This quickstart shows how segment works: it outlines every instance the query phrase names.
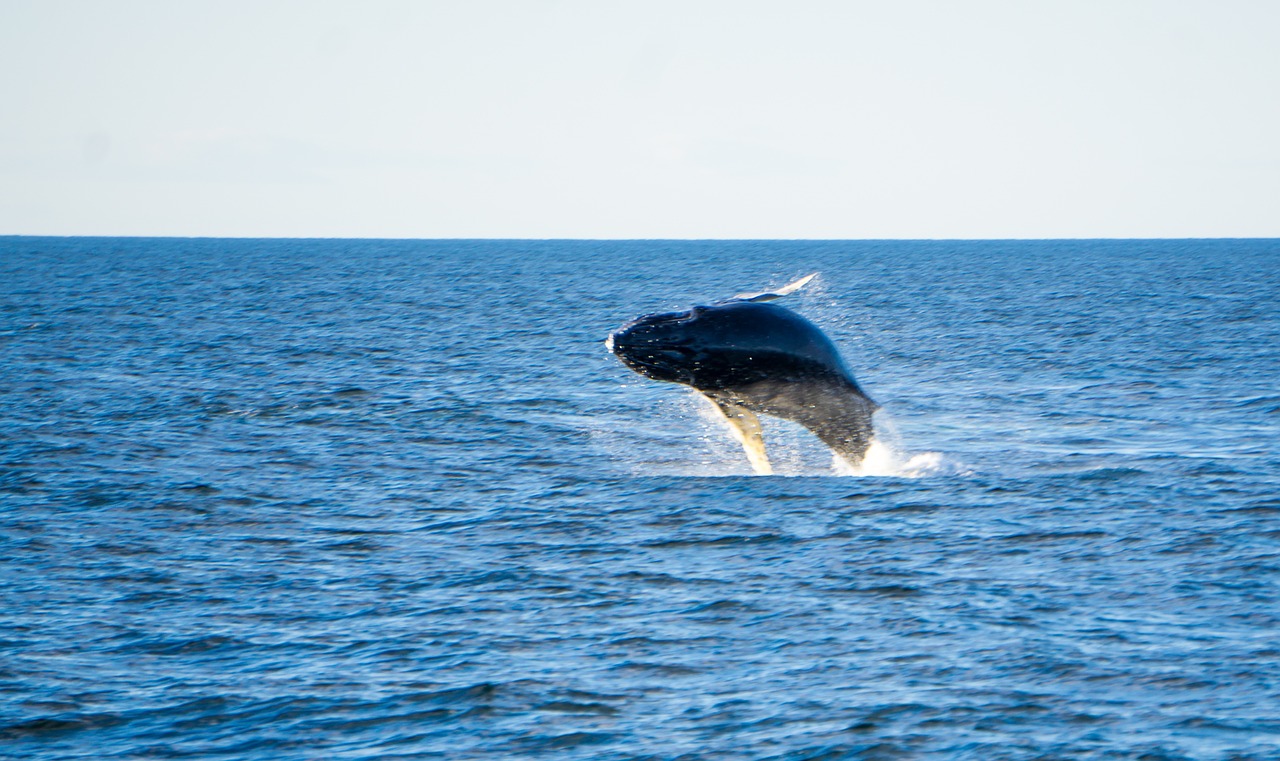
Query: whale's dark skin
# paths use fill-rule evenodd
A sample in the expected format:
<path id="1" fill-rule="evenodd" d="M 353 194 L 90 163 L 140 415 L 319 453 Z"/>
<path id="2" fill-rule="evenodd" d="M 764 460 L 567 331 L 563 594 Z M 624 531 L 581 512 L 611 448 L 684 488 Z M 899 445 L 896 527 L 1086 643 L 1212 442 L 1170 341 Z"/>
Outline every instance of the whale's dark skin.
<path id="1" fill-rule="evenodd" d="M 834 451 L 855 466 L 862 461 L 873 434 L 872 413 L 879 407 L 861 390 L 831 340 L 811 322 L 782 306 L 757 300 L 732 300 L 681 312 L 646 315 L 625 324 L 610 336 L 610 348 L 630 369 L 651 379 L 688 385 L 712 399 L 743 437 L 760 436 L 756 412 L 793 421 L 807 428 Z M 763 469 L 757 465 L 757 472 L 771 472 L 759 443 Z M 752 448 L 744 439 L 750 457 Z"/>

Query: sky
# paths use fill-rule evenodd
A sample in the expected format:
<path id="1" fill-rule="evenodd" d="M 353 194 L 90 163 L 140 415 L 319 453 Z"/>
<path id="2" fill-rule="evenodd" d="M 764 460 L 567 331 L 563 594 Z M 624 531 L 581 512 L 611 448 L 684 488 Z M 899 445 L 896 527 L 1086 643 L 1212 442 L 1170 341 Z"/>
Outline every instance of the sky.
<path id="1" fill-rule="evenodd" d="M 1280 3 L 1273 0 L 829 0 L 584 0 L 138 1 L 0 0 L 0 234 L 418 238 L 911 238 L 1280 237 Z"/>

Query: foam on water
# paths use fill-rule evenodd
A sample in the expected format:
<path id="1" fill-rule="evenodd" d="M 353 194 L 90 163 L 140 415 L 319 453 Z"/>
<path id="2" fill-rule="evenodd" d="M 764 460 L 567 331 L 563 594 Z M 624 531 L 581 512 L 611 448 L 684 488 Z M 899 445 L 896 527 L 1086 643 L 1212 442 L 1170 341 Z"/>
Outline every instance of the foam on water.
<path id="1" fill-rule="evenodd" d="M 905 453 L 890 446 L 880 439 L 875 437 L 869 446 L 864 459 L 859 465 L 853 466 L 837 455 L 833 455 L 832 469 L 835 475 L 857 477 L 895 477 L 916 478 L 955 472 L 955 468 L 939 452 Z"/>
<path id="2" fill-rule="evenodd" d="M 903 443 L 897 426 L 889 412 L 882 409 L 876 413 L 874 422 L 876 433 L 861 464 L 852 466 L 838 456 L 833 457 L 833 469 L 840 475 L 868 477 L 885 477 L 916 478 L 946 475 L 971 475 L 973 471 L 938 451 L 910 451 Z"/>

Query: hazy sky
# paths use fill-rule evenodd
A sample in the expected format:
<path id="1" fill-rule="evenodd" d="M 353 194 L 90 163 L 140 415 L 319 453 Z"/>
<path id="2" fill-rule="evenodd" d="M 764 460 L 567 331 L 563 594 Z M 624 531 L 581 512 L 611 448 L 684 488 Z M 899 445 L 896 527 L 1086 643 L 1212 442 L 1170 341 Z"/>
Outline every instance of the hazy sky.
<path id="1" fill-rule="evenodd" d="M 844 238 L 1280 236 L 1280 3 L 1273 0 L 1026 0 L 675 2 L 597 0 L 282 2 L 0 0 L 0 234 L 424 237 Z"/>

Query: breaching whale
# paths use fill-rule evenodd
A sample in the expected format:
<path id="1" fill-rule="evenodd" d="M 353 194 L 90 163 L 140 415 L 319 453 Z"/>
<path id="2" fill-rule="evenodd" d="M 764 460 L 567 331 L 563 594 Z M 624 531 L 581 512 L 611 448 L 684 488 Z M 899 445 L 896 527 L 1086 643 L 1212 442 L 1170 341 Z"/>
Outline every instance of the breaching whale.
<path id="1" fill-rule="evenodd" d="M 872 413 L 879 407 L 861 390 L 833 343 L 817 326 L 794 312 L 771 302 L 802 287 L 818 273 L 813 273 L 775 291 L 744 295 L 679 312 L 644 315 L 628 322 L 610 335 L 605 345 L 631 369 L 647 378 L 689 385 L 710 400 L 725 417 L 757 474 L 772 474 L 757 414 L 764 414 L 800 423 L 852 466 L 860 465 L 873 436 Z"/>

